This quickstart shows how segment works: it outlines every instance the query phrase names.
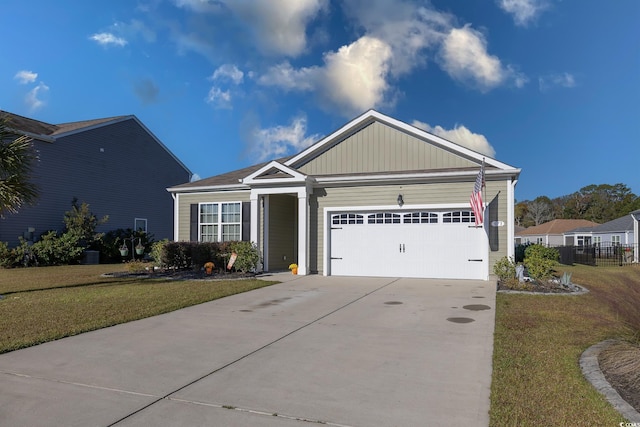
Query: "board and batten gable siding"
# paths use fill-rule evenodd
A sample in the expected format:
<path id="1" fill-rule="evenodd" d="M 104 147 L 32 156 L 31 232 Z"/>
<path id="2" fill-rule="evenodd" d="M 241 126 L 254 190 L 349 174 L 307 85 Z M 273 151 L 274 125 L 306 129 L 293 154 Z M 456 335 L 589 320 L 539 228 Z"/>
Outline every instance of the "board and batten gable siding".
<path id="1" fill-rule="evenodd" d="M 477 161 L 470 160 L 433 144 L 420 139 L 380 122 L 374 122 L 349 136 L 308 162 L 298 167 L 299 172 L 309 175 L 321 175 L 386 172 L 420 170 L 474 167 L 478 166 Z"/>
<path id="2" fill-rule="evenodd" d="M 209 192 L 187 193 L 179 193 L 175 196 L 178 198 L 178 210 L 177 231 L 174 240 L 179 241 L 188 241 L 193 240 L 191 237 L 191 206 L 203 203 L 234 202 L 242 202 L 243 206 L 242 221 L 243 219 L 243 239 L 249 240 L 248 231 L 244 229 L 244 222 L 248 223 L 249 218 L 245 208 L 250 202 L 250 193 L 247 189 L 246 191 L 231 191 Z"/>
<path id="3" fill-rule="evenodd" d="M 470 209 L 469 198 L 473 188 L 473 182 L 456 182 L 454 183 L 440 183 L 397 185 L 387 185 L 348 187 L 326 187 L 322 189 L 315 189 L 311 199 L 310 235 L 313 236 L 310 245 L 310 271 L 323 273 L 324 235 L 325 231 L 324 214 L 324 208 L 371 206 L 388 206 L 388 209 L 398 209 L 397 200 L 398 194 L 402 194 L 405 204 L 400 210 L 410 212 L 416 210 L 411 206 L 422 205 L 445 206 L 453 204 L 461 204 L 465 206 L 461 209 Z M 507 181 L 487 181 L 484 195 L 487 204 L 497 198 L 498 211 L 496 217 L 507 224 Z M 496 261 L 507 255 L 508 231 L 506 225 L 499 228 L 497 232 L 498 243 L 497 250 L 489 251 L 489 269 L 490 275 Z M 464 246 L 464 241 L 458 243 Z"/>
<path id="4" fill-rule="evenodd" d="M 35 237 L 48 230 L 63 230 L 63 213 L 70 210 L 73 199 L 88 203 L 91 211 L 98 217 L 109 215 L 109 222 L 99 227 L 98 231 L 133 228 L 135 218 L 147 219 L 148 230 L 156 239 L 173 238 L 173 201 L 166 188 L 189 180 L 191 174 L 143 128 L 133 118 L 111 124 L 58 137 L 53 143 L 34 139 L 34 146 L 38 151 L 39 161 L 33 170 L 33 182 L 40 188 L 40 195 L 34 206 L 27 206 L 17 214 L 7 216 L 0 226 L 0 241 L 8 241 L 17 244 L 17 236 L 30 227 L 36 228 Z"/>

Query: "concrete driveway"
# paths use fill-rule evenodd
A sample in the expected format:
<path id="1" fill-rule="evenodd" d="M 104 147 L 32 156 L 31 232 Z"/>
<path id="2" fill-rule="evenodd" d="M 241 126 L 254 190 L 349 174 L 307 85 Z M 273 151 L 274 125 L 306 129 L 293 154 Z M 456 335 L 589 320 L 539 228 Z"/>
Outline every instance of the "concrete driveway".
<path id="1" fill-rule="evenodd" d="M 488 417 L 495 310 L 495 283 L 478 281 L 302 276 L 280 274 L 269 277 L 284 283 L 162 315 L 0 355 L 0 426 L 308 426 L 310 421 L 332 426 L 393 426 L 488 425 Z"/>

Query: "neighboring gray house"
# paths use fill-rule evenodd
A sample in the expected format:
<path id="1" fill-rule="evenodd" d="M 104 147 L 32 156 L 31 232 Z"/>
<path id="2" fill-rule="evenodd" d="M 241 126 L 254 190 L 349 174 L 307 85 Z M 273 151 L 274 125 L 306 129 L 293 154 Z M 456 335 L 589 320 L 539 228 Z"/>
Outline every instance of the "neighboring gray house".
<path id="1" fill-rule="evenodd" d="M 133 115 L 107 118 L 54 125 L 0 111 L 9 118 L 9 125 L 15 132 L 31 137 L 40 160 L 33 167 L 32 181 L 38 186 L 40 195 L 34 205 L 24 207 L 16 214 L 7 214 L 0 221 L 0 241 L 6 242 L 11 246 L 18 244 L 18 237 L 22 236 L 28 239 L 35 239 L 45 231 L 63 229 L 63 214 L 71 208 L 73 199 L 88 203 L 91 211 L 99 217 L 109 215 L 109 221 L 98 230 L 105 231 L 121 228 L 142 229 L 153 234 L 156 240 L 173 237 L 173 201 L 166 188 L 191 180 L 191 171 Z"/>
<path id="2" fill-rule="evenodd" d="M 520 170 L 375 111 L 370 110 L 296 155 L 169 188 L 175 199 L 175 239 L 179 241 L 208 241 L 245 240 L 255 242 L 262 253 L 265 271 L 284 269 L 291 263 L 298 263 L 298 274 L 319 273 L 325 275 L 446 278 L 487 280 L 496 261 L 514 253 L 514 193 Z M 483 160 L 485 164 L 484 223 L 476 227 L 469 200 Z"/>
<path id="3" fill-rule="evenodd" d="M 587 245 L 594 245 L 603 248 L 619 246 L 625 246 L 631 255 L 628 256 L 633 256 L 635 262 L 638 262 L 638 221 L 640 218 L 640 210 L 632 213 L 602 224 L 592 227 L 584 227 L 569 231 L 565 233 L 565 239 L 568 245 L 574 245 L 578 246 Z"/>
<path id="4" fill-rule="evenodd" d="M 632 245 L 634 242 L 634 218 L 630 214 L 596 226 L 590 227 L 583 227 L 565 232 L 565 240 L 567 245 L 575 245 L 592 244 L 605 246 L 626 245 Z"/>
<path id="5" fill-rule="evenodd" d="M 578 244 L 590 244 L 583 240 L 579 240 L 583 235 L 574 236 L 575 240 L 568 240 L 564 237 L 566 232 L 580 228 L 597 226 L 598 224 L 594 222 L 582 219 L 557 219 L 535 226 L 529 227 L 516 233 L 514 243 L 529 244 L 541 244 L 547 246 L 558 246 Z"/>

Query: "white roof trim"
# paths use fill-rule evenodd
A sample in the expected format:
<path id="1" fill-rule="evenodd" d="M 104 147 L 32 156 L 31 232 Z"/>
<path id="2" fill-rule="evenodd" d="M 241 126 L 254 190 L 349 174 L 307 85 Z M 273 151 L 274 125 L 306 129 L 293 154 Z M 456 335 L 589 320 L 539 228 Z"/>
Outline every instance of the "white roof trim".
<path id="1" fill-rule="evenodd" d="M 475 179 L 479 171 L 453 171 L 449 172 L 428 172 L 388 174 L 364 175 L 321 176 L 313 177 L 318 184 L 341 183 L 373 182 L 384 181 L 406 181 L 432 179 L 440 179 L 444 178 L 453 180 L 460 179 Z M 506 175 L 518 174 L 522 171 L 519 169 L 513 169 L 508 171 L 496 170 L 485 170 L 485 177 L 502 177 Z"/>
<path id="2" fill-rule="evenodd" d="M 248 185 L 240 184 L 234 184 L 206 186 L 190 187 L 172 187 L 166 188 L 166 191 L 173 193 L 190 193 L 204 191 L 247 191 L 251 189 Z"/>
<path id="3" fill-rule="evenodd" d="M 248 185 L 254 185 L 258 184 L 263 185 L 277 184 L 300 183 L 306 182 L 307 176 L 276 161 L 272 161 L 261 168 L 242 179 L 242 183 Z M 272 170 L 275 169 L 285 174 L 290 175 L 290 177 L 280 178 L 269 178 L 261 179 L 260 176 Z"/>
<path id="4" fill-rule="evenodd" d="M 343 139 L 356 132 L 365 125 L 375 121 L 379 121 L 401 130 L 406 133 L 443 147 L 453 152 L 457 152 L 466 157 L 477 160 L 480 164 L 484 160 L 486 165 L 505 170 L 517 170 L 514 167 L 459 145 L 383 114 L 373 110 L 369 110 L 360 116 L 349 122 L 336 131 L 322 139 L 297 155 L 288 160 L 283 164 L 291 166 L 302 160 L 312 158 L 322 153 L 324 148 L 339 139 Z"/>

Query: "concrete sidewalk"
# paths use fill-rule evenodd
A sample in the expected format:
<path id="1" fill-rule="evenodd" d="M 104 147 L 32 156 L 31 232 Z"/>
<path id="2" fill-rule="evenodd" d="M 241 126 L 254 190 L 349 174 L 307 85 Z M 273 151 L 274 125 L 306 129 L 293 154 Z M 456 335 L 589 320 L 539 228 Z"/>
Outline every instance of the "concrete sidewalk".
<path id="1" fill-rule="evenodd" d="M 336 426 L 387 426 L 488 425 L 488 418 L 495 309 L 495 282 L 442 280 L 300 276 L 280 274 L 269 277 L 283 283 L 162 315 L 0 355 L 0 426 L 150 426 L 302 426 L 314 421 Z"/>

